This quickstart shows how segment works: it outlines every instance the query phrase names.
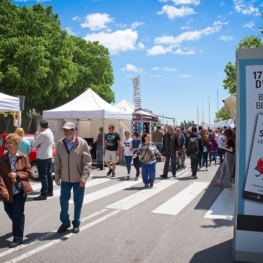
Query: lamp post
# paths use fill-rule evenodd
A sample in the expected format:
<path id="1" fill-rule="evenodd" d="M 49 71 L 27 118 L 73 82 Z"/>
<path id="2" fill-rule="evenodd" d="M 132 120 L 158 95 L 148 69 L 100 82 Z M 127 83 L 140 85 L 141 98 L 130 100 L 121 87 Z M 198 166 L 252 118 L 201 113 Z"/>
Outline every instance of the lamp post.
<path id="1" fill-rule="evenodd" d="M 208 106 L 209 120 L 209 126 L 210 124 L 210 96 L 208 96 Z"/>

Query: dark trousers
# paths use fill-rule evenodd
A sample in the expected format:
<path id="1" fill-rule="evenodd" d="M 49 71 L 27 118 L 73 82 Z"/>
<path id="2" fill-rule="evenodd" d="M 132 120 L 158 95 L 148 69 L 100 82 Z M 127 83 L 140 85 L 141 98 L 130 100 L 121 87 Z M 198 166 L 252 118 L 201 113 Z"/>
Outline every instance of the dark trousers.
<path id="1" fill-rule="evenodd" d="M 207 169 L 208 167 L 208 152 L 203 152 L 202 155 L 202 161 L 203 167 L 205 165 Z"/>
<path id="2" fill-rule="evenodd" d="M 167 177 L 168 171 L 170 160 L 171 158 L 171 165 L 172 175 L 176 175 L 176 154 L 171 152 L 165 151 L 165 155 L 166 159 L 164 166 L 164 171 L 163 175 Z"/>
<path id="3" fill-rule="evenodd" d="M 13 203 L 6 202 L 2 202 L 4 203 L 4 209 L 7 214 L 11 220 L 12 224 L 13 242 L 22 242 L 23 238 L 25 220 L 24 209 L 26 198 L 26 197 L 28 197 L 23 195 L 23 191 L 21 191 L 17 194 L 13 196 Z"/>
<path id="4" fill-rule="evenodd" d="M 133 159 L 133 163 L 134 167 L 136 170 L 136 175 L 138 178 L 140 171 L 140 161 L 138 155 L 137 157 Z"/>
<path id="5" fill-rule="evenodd" d="M 225 154 L 225 150 L 222 149 L 218 147 L 217 149 L 219 157 L 220 157 L 220 162 L 222 165 L 223 162 L 223 158 Z"/>
<path id="6" fill-rule="evenodd" d="M 47 193 L 52 193 L 53 191 L 53 187 L 52 168 L 52 158 L 48 158 L 50 159 L 38 159 L 37 162 L 37 166 L 39 175 L 41 182 L 42 187 L 40 192 L 42 196 L 47 196 Z"/>
<path id="7" fill-rule="evenodd" d="M 202 156 L 202 154 L 200 153 L 196 154 L 198 153 L 191 153 L 190 156 L 191 164 L 192 176 L 196 176 L 197 172 L 198 165 L 200 156 Z"/>
<path id="8" fill-rule="evenodd" d="M 200 168 L 202 166 L 202 162 L 203 152 L 200 152 L 199 150 L 198 155 L 198 162 Z"/>

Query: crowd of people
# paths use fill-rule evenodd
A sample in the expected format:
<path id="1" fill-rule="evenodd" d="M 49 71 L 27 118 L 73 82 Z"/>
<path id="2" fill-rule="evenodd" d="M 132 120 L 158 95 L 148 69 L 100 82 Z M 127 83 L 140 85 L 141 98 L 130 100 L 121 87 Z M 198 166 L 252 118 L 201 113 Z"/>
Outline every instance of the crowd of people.
<path id="1" fill-rule="evenodd" d="M 132 171 L 132 161 L 135 171 L 134 181 L 141 175 L 145 188 L 153 188 L 156 175 L 156 162 L 164 161 L 163 174 L 159 177 L 168 178 L 169 170 L 175 179 L 177 170 L 186 168 L 185 161 L 187 155 L 190 159 L 191 165 L 191 179 L 197 179 L 197 172 L 203 168 L 207 171 L 209 166 L 218 164 L 217 158 L 221 165 L 221 172 L 220 177 L 213 185 L 232 188 L 232 178 L 234 177 L 235 129 L 230 129 L 226 127 L 213 130 L 194 125 L 190 131 L 168 125 L 165 130 L 159 125 L 156 130 L 152 129 L 151 133 L 143 133 L 141 137 L 138 132 L 125 131 L 123 140 L 115 130 L 115 126 L 111 123 L 108 127 L 109 132 L 105 134 L 101 126 L 97 139 L 97 158 L 100 170 L 104 160 L 108 168 L 107 176 L 116 177 L 116 166 L 119 156 L 123 153 L 127 170 L 126 180 L 130 180 Z M 62 128 L 64 136 L 55 146 L 54 136 L 49 127 L 47 120 L 40 120 L 40 132 L 36 132 L 32 147 L 37 148 L 37 164 L 41 185 L 40 195 L 33 199 L 37 201 L 46 200 L 48 196 L 53 196 L 53 181 L 51 167 L 53 147 L 57 148 L 54 167 L 55 175 L 55 183 L 61 188 L 60 199 L 60 220 L 62 224 L 57 230 L 58 234 L 64 232 L 73 224 L 73 233 L 79 233 L 80 217 L 84 195 L 86 182 L 90 175 L 92 163 L 92 159 L 89 146 L 85 140 L 76 135 L 76 124 L 67 121 Z M 27 141 L 23 140 L 24 132 L 22 128 L 17 128 L 15 133 L 6 136 L 7 153 L 0 157 L 0 198 L 3 202 L 5 211 L 12 222 L 13 240 L 9 245 L 10 249 L 22 244 L 25 223 L 24 208 L 27 195 L 33 192 L 29 179 L 31 175 L 31 169 L 28 157 L 30 147 Z M 68 212 L 71 189 L 73 189 L 74 217 L 71 223 Z M 223 181 L 227 178 L 226 183 Z"/>

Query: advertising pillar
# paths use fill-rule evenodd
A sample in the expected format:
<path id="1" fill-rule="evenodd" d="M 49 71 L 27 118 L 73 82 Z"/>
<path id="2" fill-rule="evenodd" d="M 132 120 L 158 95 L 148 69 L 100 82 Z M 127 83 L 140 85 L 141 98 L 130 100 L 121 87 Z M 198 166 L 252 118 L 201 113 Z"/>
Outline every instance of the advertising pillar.
<path id="1" fill-rule="evenodd" d="M 255 49 L 241 49 L 237 51 L 236 63 L 237 69 L 237 117 L 236 166 L 236 199 L 233 256 L 234 260 L 245 262 L 263 262 L 263 48 L 257 48 Z"/>

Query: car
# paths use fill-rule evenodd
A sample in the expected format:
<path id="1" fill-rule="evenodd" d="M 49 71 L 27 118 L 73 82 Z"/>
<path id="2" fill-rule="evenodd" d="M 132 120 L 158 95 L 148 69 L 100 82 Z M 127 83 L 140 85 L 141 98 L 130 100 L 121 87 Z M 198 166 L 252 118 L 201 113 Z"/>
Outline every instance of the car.
<path id="1" fill-rule="evenodd" d="M 37 149 L 32 147 L 32 145 L 34 138 L 34 134 L 25 134 L 24 137 L 24 139 L 28 140 L 30 144 L 30 152 L 28 156 L 32 169 L 32 179 L 35 180 L 40 180 L 37 167 Z M 10 135 L 7 133 L 2 133 L 4 134 L 0 134 L 0 156 L 6 153 L 7 152 L 6 143 L 6 139 L 7 135 Z M 54 163 L 54 158 L 56 154 L 56 152 L 54 148 L 53 150 L 52 167 L 52 172 L 54 169 L 53 170 Z"/>

